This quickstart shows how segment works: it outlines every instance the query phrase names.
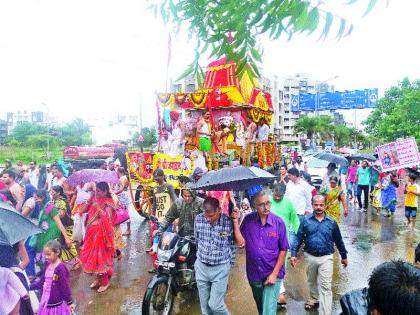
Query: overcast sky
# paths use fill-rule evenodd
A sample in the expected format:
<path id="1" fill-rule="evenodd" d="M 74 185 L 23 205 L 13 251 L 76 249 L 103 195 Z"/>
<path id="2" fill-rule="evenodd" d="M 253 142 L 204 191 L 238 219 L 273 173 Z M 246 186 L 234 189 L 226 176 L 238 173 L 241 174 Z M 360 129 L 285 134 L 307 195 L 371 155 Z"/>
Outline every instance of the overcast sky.
<path id="1" fill-rule="evenodd" d="M 107 1 L 68 1 L 56 0 L 4 1 L 0 2 L 0 118 L 4 118 L 4 112 L 15 109 L 46 110 L 62 119 L 70 119 L 75 117 L 98 118 L 127 113 L 138 114 L 140 101 L 143 105 L 144 125 L 152 125 L 155 119 L 154 102 L 154 90 L 163 91 L 165 86 L 168 29 L 145 8 L 145 1 L 139 0 Z M 268 76 L 276 75 L 282 77 L 304 72 L 319 82 L 338 75 L 340 77 L 329 82 L 335 85 L 337 90 L 373 88 L 378 87 L 381 93 L 406 75 L 411 79 L 420 78 L 420 43 L 419 39 L 420 21 L 420 0 L 390 0 L 387 8 L 384 0 L 379 0 L 377 6 L 367 17 L 361 17 L 369 0 L 360 0 L 357 5 L 338 8 L 340 13 L 352 19 L 355 27 L 352 35 L 340 41 L 328 40 L 324 42 L 316 42 L 317 37 L 295 37 L 292 41 L 280 40 L 273 42 L 265 41 L 264 74 Z M 176 77 L 192 59 L 194 43 L 181 34 L 172 41 L 172 63 L 169 73 Z"/>

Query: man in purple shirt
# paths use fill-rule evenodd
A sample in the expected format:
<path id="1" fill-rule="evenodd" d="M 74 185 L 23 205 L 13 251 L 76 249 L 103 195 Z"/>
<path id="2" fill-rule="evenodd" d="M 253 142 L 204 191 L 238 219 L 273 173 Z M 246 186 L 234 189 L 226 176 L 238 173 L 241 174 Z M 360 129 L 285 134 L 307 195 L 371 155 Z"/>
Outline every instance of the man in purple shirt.
<path id="1" fill-rule="evenodd" d="M 246 248 L 246 268 L 248 280 L 260 315 L 273 315 L 277 314 L 277 297 L 278 299 L 281 284 L 285 275 L 284 261 L 288 247 L 287 232 L 285 225 L 282 219 L 271 213 L 271 203 L 267 191 L 260 191 L 253 197 L 253 205 L 256 211 L 247 215 L 244 219 L 240 227 L 238 222 L 239 214 L 236 208 L 232 214 L 233 219 L 235 239 L 238 240 L 238 245 Z"/>

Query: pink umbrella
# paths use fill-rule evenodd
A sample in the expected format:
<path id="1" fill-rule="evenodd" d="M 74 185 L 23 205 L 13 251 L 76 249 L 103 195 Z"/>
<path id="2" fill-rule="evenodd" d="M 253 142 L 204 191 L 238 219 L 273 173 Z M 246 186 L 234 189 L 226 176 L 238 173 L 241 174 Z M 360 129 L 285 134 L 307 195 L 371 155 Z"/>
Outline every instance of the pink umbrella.
<path id="1" fill-rule="evenodd" d="M 76 172 L 71 175 L 67 179 L 68 184 L 74 187 L 89 182 L 105 182 L 111 184 L 117 184 L 119 180 L 116 172 L 107 170 L 97 169 L 85 169 Z"/>

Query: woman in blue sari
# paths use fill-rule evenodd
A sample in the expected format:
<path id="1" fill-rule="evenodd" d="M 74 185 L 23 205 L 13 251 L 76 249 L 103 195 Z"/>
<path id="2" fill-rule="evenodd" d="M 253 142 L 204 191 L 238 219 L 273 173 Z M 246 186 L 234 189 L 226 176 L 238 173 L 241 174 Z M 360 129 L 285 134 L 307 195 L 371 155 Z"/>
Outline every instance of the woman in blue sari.
<path id="1" fill-rule="evenodd" d="M 383 179 L 381 184 L 382 188 L 381 197 L 382 208 L 386 211 L 384 215 L 384 216 L 388 217 L 394 214 L 395 210 L 396 210 L 397 198 L 397 189 L 398 185 L 399 185 L 397 176 L 391 173 L 388 173 Z"/>

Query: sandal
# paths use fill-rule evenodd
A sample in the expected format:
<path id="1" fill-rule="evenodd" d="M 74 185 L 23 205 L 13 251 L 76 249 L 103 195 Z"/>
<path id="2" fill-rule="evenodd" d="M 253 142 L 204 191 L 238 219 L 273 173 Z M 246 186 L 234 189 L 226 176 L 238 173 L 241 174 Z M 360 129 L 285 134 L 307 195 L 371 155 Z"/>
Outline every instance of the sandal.
<path id="1" fill-rule="evenodd" d="M 90 286 L 91 289 L 94 289 L 99 286 L 99 281 L 97 280 L 93 282 Z"/>

